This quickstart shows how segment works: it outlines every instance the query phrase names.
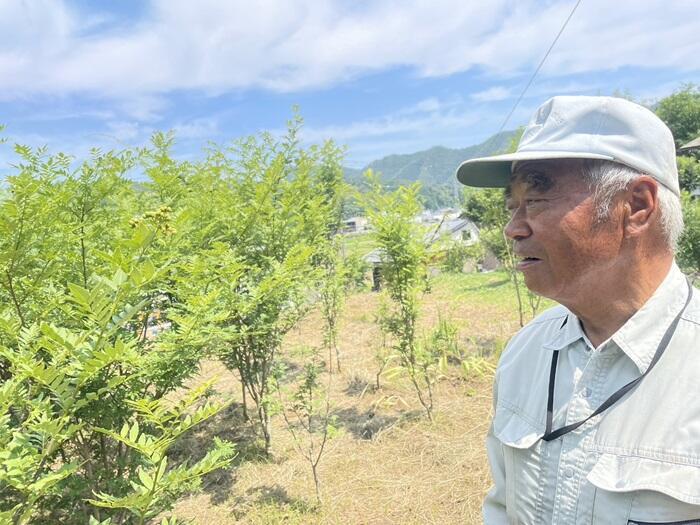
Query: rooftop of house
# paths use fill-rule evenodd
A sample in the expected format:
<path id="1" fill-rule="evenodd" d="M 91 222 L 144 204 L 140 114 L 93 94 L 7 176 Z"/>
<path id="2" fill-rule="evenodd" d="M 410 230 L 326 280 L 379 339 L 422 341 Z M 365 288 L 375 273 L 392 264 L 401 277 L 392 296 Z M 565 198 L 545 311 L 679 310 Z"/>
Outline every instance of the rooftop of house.
<path id="1" fill-rule="evenodd" d="M 697 138 L 683 145 L 679 148 L 679 151 L 685 151 L 687 150 L 700 148 L 700 137 L 697 137 Z"/>

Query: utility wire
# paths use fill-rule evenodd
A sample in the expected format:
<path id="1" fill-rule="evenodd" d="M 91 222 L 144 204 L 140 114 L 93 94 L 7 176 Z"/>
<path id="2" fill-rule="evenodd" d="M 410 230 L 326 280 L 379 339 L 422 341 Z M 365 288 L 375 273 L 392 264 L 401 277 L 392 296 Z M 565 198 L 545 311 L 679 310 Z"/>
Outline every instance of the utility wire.
<path id="1" fill-rule="evenodd" d="M 564 22 L 561 28 L 534 72 L 530 78 L 527 84 L 520 94 L 514 105 L 503 122 L 496 135 L 502 132 L 511 117 L 539 72 L 568 24 L 577 8 L 581 4 L 582 0 L 577 0 L 577 1 L 570 13 Z"/>

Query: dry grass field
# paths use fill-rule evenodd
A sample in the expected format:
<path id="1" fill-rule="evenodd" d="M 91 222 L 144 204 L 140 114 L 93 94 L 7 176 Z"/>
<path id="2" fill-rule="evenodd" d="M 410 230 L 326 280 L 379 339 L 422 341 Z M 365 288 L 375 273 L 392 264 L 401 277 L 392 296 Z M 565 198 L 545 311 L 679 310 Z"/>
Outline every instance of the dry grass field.
<path id="1" fill-rule="evenodd" d="M 272 457 L 263 458 L 253 428 L 242 420 L 239 379 L 218 362 L 206 362 L 196 382 L 217 378 L 217 391 L 222 395 L 232 395 L 239 403 L 183 441 L 178 453 L 199 458 L 214 435 L 237 442 L 240 451 L 233 467 L 207 477 L 201 493 L 180 500 L 174 509 L 179 518 L 206 525 L 253 524 L 467 524 L 480 522 L 480 504 L 490 480 L 483 444 L 491 408 L 491 374 L 476 372 L 465 378 L 458 368 L 453 366 L 436 387 L 435 422 L 429 423 L 406 378 L 382 378 L 379 390 L 374 385 L 378 365 L 375 357 L 380 335 L 373 319 L 379 303 L 378 293 L 360 292 L 348 296 L 339 333 L 343 370 L 331 377 L 332 412 L 337 416 L 338 435 L 329 442 L 319 467 L 323 502 L 317 506 L 310 466 L 298 453 L 280 415 L 274 418 Z M 439 318 L 448 319 L 459 328 L 459 342 L 466 351 L 487 357 L 492 364 L 507 340 L 518 328 L 517 313 L 513 290 L 504 273 L 440 275 L 433 280 L 432 292 L 424 296 L 420 321 L 423 331 L 437 324 Z M 284 340 L 283 355 L 291 372 L 299 368 L 299 348 L 322 344 L 319 312 L 313 312 Z"/>

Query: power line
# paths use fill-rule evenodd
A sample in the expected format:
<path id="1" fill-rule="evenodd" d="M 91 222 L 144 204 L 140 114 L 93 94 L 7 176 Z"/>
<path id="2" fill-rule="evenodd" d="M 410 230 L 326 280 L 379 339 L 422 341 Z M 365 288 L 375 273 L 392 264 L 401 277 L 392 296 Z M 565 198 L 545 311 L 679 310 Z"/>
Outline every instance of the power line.
<path id="1" fill-rule="evenodd" d="M 514 105 L 503 122 L 496 135 L 502 132 L 511 117 L 527 91 L 544 64 L 549 55 L 571 19 L 574 13 L 582 1 L 583 0 L 577 0 L 576 3 L 557 34 L 538 66 L 530 78 L 527 84 L 520 94 Z"/>

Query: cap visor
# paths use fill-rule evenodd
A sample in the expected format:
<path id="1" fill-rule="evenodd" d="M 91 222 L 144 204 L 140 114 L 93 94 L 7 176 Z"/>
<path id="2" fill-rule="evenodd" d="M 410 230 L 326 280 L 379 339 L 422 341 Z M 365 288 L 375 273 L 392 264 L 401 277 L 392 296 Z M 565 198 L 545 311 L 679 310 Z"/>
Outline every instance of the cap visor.
<path id="1" fill-rule="evenodd" d="M 531 160 L 578 159 L 590 159 L 615 160 L 612 156 L 582 152 L 550 151 L 524 151 L 513 153 L 466 160 L 458 168 L 456 174 L 458 181 L 465 185 L 477 187 L 506 187 L 510 180 L 513 162 Z"/>

